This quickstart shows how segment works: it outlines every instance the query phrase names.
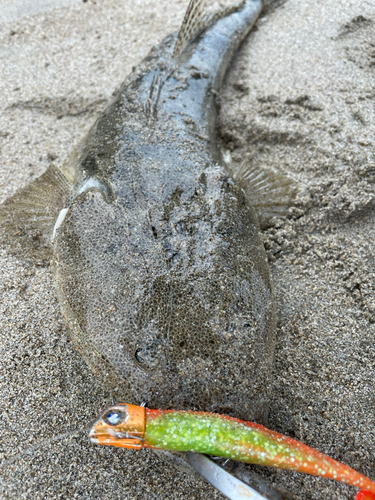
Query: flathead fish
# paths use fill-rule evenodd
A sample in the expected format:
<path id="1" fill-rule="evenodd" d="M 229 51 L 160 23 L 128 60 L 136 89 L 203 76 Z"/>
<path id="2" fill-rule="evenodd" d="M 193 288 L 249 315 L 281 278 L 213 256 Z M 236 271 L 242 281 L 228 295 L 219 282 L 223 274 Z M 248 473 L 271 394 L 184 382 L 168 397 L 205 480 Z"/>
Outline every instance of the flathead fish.
<path id="1" fill-rule="evenodd" d="M 151 407 L 209 411 L 262 422 L 267 416 L 275 337 L 275 302 L 268 265 L 251 199 L 227 171 L 216 132 L 217 95 L 231 60 L 258 17 L 262 6 L 260 0 L 246 0 L 239 5 L 212 16 L 206 15 L 202 0 L 192 0 L 179 33 L 167 37 L 128 77 L 78 149 L 71 163 L 64 168 L 64 174 L 52 167 L 36 181 L 3 204 L 0 217 L 4 237 L 16 253 L 44 259 L 52 249 L 51 261 L 61 308 L 75 346 L 92 369 L 121 399 L 134 404 L 145 402 Z"/>

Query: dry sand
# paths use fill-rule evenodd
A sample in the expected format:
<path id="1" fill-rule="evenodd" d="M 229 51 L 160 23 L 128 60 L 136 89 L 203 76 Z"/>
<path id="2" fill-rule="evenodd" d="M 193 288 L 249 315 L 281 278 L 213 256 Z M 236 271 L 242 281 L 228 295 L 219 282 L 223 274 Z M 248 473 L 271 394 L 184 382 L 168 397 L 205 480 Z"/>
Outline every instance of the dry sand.
<path id="1" fill-rule="evenodd" d="M 369 0 L 290 0 L 258 21 L 258 28 L 245 42 L 229 74 L 221 97 L 221 132 L 225 146 L 231 150 L 235 165 L 244 159 L 286 175 L 298 182 L 300 193 L 285 219 L 275 220 L 264 236 L 277 292 L 279 323 L 275 363 L 275 383 L 269 425 L 345 462 L 375 479 L 375 293 L 375 232 L 374 223 L 375 143 L 375 4 Z M 0 445 L 0 497 L 6 499 L 47 499 L 224 498 L 211 487 L 183 473 L 148 451 L 134 452 L 96 447 L 87 442 L 87 425 L 110 396 L 89 371 L 71 345 L 60 312 L 49 269 L 24 264 L 4 251 L 0 253 L 1 396 Z M 51 0 L 0 2 L 0 202 L 43 172 L 51 162 L 61 165 L 127 74 L 157 42 L 179 27 L 187 1 L 95 0 Z M 354 489 L 334 482 L 283 471 L 262 470 L 279 487 L 290 491 L 294 499 L 354 499 Z"/>

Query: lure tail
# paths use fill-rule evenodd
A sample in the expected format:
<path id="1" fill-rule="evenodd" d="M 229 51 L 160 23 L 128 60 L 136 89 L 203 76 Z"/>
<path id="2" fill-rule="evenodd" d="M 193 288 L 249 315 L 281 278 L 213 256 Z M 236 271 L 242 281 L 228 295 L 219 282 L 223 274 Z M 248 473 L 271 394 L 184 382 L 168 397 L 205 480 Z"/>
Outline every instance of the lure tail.
<path id="1" fill-rule="evenodd" d="M 375 494 L 368 491 L 362 490 L 358 492 L 356 496 L 356 500 L 375 500 Z"/>
<path id="2" fill-rule="evenodd" d="M 260 425 L 225 416 L 205 412 L 152 410 L 131 405 L 121 404 L 106 409 L 95 423 L 90 433 L 91 440 L 98 444 L 109 445 L 134 449 L 144 447 L 180 451 L 192 451 L 236 460 L 254 464 L 266 465 L 324 477 L 336 480 L 361 488 L 355 500 L 375 500 L 375 483 L 353 469 L 293 439 L 268 429 Z"/>

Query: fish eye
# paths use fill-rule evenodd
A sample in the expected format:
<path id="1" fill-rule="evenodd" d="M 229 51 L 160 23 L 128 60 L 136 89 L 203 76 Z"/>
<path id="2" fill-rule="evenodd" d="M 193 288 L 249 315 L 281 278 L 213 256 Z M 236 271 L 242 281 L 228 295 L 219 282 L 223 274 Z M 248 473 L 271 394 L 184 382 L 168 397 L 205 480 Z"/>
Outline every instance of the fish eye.
<path id="1" fill-rule="evenodd" d="M 137 366 L 147 371 L 152 370 L 156 368 L 159 362 L 158 356 L 159 352 L 160 341 L 156 339 L 148 345 L 142 346 L 137 347 L 134 353 L 134 358 L 136 362 Z"/>
<path id="2" fill-rule="evenodd" d="M 107 413 L 104 417 L 104 421 L 108 424 L 112 426 L 115 426 L 121 423 L 125 420 L 125 416 L 126 417 L 124 413 L 120 411 L 115 410 Z"/>
<path id="3" fill-rule="evenodd" d="M 107 184 L 100 180 L 95 178 L 90 178 L 86 179 L 79 183 L 75 188 L 75 193 L 74 198 L 75 198 L 82 194 L 92 190 L 99 191 L 107 202 L 110 197 L 110 190 Z"/>
<path id="4" fill-rule="evenodd" d="M 144 349 L 140 347 L 138 348 L 137 348 L 134 355 L 137 362 L 140 364 L 144 363 L 145 360 L 142 358 L 142 354 L 144 350 Z"/>

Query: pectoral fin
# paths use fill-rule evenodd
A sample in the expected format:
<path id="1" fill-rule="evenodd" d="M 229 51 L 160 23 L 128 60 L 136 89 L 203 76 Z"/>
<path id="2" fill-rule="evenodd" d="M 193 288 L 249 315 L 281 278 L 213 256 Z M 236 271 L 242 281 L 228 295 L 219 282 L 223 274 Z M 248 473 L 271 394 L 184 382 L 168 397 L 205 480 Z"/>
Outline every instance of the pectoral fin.
<path id="1" fill-rule="evenodd" d="M 9 249 L 11 253 L 25 260 L 44 264 L 49 262 L 51 253 L 51 239 L 55 223 L 60 211 L 65 205 L 70 192 L 71 186 L 63 174 L 55 166 L 51 165 L 44 174 L 6 200 L 0 207 L 0 233 L 1 241 Z"/>
<path id="2" fill-rule="evenodd" d="M 284 216 L 292 204 L 299 190 L 296 182 L 289 178 L 283 175 L 267 169 L 257 167 L 245 161 L 235 175 L 235 179 L 247 195 L 258 216 L 259 222 L 262 229 L 269 227 L 271 219 L 276 216 Z"/>

